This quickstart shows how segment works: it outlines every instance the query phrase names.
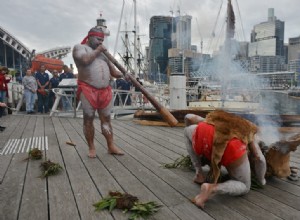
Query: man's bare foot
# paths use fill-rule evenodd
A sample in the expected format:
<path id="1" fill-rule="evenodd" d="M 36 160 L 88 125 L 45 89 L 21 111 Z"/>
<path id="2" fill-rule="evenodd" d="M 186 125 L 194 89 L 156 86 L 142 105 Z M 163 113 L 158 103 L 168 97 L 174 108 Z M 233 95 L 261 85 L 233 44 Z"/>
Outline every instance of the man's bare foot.
<path id="1" fill-rule="evenodd" d="M 204 209 L 205 202 L 210 198 L 213 196 L 215 188 L 216 188 L 216 184 L 203 183 L 201 187 L 201 192 L 194 198 L 194 202 L 199 208 Z"/>
<path id="2" fill-rule="evenodd" d="M 96 158 L 96 149 L 89 149 L 89 152 L 88 157 L 91 158 Z"/>
<path id="3" fill-rule="evenodd" d="M 198 173 L 195 175 L 193 182 L 194 180 L 194 183 L 203 184 L 205 182 L 205 178 L 202 174 Z"/>
<path id="4" fill-rule="evenodd" d="M 123 152 L 118 148 L 114 146 L 115 147 L 112 147 L 108 149 L 108 153 L 114 155 L 124 155 L 124 152 Z"/>

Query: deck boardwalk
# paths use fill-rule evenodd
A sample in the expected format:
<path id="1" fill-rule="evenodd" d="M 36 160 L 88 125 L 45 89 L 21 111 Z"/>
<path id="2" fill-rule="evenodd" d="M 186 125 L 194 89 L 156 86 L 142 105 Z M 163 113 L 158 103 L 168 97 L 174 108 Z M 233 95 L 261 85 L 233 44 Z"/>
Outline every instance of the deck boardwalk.
<path id="1" fill-rule="evenodd" d="M 231 220 L 236 219 L 300 219 L 300 181 L 292 182 L 286 179 L 270 178 L 264 189 L 254 190 L 242 197 L 216 196 L 207 203 L 204 210 L 199 209 L 188 200 L 194 197 L 199 191 L 199 186 L 193 183 L 193 172 L 179 169 L 164 169 L 161 164 L 172 162 L 181 155 L 186 155 L 183 136 L 183 128 L 174 128 L 136 125 L 132 120 L 112 119 L 115 143 L 125 151 L 125 156 L 112 156 L 107 154 L 105 139 L 101 134 L 99 121 L 95 120 L 96 130 L 95 141 L 97 152 L 97 159 L 91 159 L 87 158 L 87 145 L 82 130 L 82 119 L 50 117 L 38 115 L 9 115 L 1 119 L 1 124 L 7 127 L 5 131 L 0 133 L 0 220 L 23 219 L 37 220 L 46 219 L 52 220 L 79 219 L 124 220 L 129 216 L 115 209 L 111 214 L 107 211 L 95 212 L 93 204 L 108 194 L 111 189 L 130 193 L 139 197 L 141 201 L 156 201 L 164 207 L 150 219 L 162 220 L 225 219 Z M 26 149 L 34 146 L 44 147 L 44 158 L 49 159 L 62 165 L 63 170 L 59 175 L 41 179 L 40 161 L 24 160 L 27 156 Z M 300 169 L 300 148 L 296 152 L 292 152 L 291 163 Z M 73 141 L 77 146 L 67 145 L 65 141 Z"/>

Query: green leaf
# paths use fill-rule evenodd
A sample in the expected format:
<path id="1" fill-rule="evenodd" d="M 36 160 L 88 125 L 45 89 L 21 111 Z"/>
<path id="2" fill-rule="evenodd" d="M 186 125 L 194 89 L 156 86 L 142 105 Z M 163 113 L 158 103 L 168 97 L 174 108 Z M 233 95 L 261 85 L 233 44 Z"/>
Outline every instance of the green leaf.
<path id="1" fill-rule="evenodd" d="M 116 207 L 117 201 L 116 199 L 112 199 L 110 203 L 109 210 L 109 212 L 113 212 L 111 211 Z"/>

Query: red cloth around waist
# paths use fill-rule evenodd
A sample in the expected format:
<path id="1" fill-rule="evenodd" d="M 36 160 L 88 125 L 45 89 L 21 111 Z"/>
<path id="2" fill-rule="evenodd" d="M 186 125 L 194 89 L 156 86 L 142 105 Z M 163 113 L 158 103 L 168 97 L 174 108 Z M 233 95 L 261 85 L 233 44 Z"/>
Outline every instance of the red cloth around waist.
<path id="1" fill-rule="evenodd" d="M 215 129 L 213 125 L 208 124 L 204 122 L 200 122 L 195 130 L 195 131 L 193 135 L 193 147 L 194 151 L 199 155 L 204 155 L 207 159 L 211 160 L 212 154 L 213 139 L 215 131 Z M 221 165 L 226 166 L 238 159 L 246 153 L 246 145 L 240 140 L 236 138 L 232 138 L 228 143 L 225 150 L 221 160 Z"/>
<path id="2" fill-rule="evenodd" d="M 99 89 L 92 86 L 82 81 L 78 80 L 77 98 L 81 97 L 80 96 L 81 91 L 82 92 L 94 109 L 103 109 L 107 107 L 111 101 L 112 99 L 112 90 L 111 86 L 107 86 L 109 87 Z"/>

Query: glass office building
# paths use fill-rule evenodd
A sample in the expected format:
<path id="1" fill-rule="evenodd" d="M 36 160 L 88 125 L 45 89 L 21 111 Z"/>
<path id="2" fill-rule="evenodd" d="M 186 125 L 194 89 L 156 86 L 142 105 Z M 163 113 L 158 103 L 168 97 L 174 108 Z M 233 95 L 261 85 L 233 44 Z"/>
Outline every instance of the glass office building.
<path id="1" fill-rule="evenodd" d="M 251 33 L 251 41 L 249 44 L 248 55 L 250 58 L 250 70 L 254 72 L 267 72 L 282 71 L 286 69 L 286 52 L 284 44 L 284 22 L 277 19 L 274 15 L 274 9 L 270 8 L 268 11 L 268 20 L 259 24 L 255 25 Z"/>
<path id="2" fill-rule="evenodd" d="M 168 16 L 153 16 L 150 20 L 149 34 L 150 38 L 148 59 L 149 57 L 149 66 L 148 77 L 150 80 L 161 81 L 167 82 L 168 55 L 168 51 L 172 46 L 171 38 L 172 30 L 172 17 Z"/>
<path id="3" fill-rule="evenodd" d="M 256 56 L 284 56 L 284 22 L 277 19 L 274 15 L 274 9 L 269 9 L 268 17 L 268 21 L 255 25 L 252 31 L 251 36 L 251 42 L 249 45 L 249 57 Z"/>

